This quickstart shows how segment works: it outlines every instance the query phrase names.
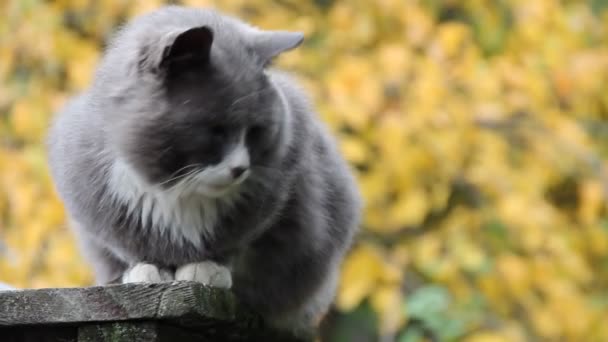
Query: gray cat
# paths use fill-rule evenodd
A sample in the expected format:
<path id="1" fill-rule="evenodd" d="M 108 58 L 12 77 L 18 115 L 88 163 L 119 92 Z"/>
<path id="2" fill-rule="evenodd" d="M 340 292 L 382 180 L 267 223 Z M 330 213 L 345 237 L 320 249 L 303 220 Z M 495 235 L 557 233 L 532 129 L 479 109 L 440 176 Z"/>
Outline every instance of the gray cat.
<path id="1" fill-rule="evenodd" d="M 91 87 L 71 101 L 56 118 L 48 136 L 49 160 L 56 187 L 65 204 L 83 253 L 93 266 L 98 284 L 118 282 L 157 282 L 175 279 L 199 281 L 214 286 L 231 288 L 240 300 L 262 314 L 275 327 L 296 331 L 310 329 L 331 303 L 334 296 L 339 266 L 360 221 L 361 199 L 348 166 L 338 152 L 335 143 L 291 78 L 269 66 L 274 57 L 301 44 L 303 34 L 283 31 L 264 31 L 212 10 L 168 6 L 134 19 L 113 37 L 101 61 Z"/>

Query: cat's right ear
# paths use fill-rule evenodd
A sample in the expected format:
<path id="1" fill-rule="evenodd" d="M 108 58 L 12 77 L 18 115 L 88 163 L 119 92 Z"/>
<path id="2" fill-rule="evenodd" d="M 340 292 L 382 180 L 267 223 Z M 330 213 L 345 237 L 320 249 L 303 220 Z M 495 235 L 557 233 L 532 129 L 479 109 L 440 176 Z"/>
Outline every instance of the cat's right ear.
<path id="1" fill-rule="evenodd" d="M 209 61 L 213 39 L 213 32 L 209 27 L 203 26 L 189 29 L 177 35 L 173 41 L 169 45 L 165 47 L 160 64 L 160 68 L 166 70 L 170 73 L 177 73 L 206 65 Z"/>

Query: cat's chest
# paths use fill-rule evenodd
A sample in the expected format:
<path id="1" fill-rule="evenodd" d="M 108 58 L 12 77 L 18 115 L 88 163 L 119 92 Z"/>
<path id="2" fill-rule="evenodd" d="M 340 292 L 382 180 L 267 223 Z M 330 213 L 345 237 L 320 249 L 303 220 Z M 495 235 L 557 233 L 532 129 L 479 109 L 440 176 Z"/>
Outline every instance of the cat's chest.
<path id="1" fill-rule="evenodd" d="M 203 238 L 211 238 L 219 221 L 221 212 L 227 200 L 220 200 L 162 190 L 146 184 L 123 164 L 116 163 L 110 173 L 109 182 L 109 194 L 116 202 L 121 204 L 122 209 L 130 224 L 137 224 L 141 229 L 178 244 L 186 241 L 196 246 L 200 246 Z"/>
<path id="2" fill-rule="evenodd" d="M 204 237 L 210 239 L 214 234 L 215 228 L 219 220 L 221 210 L 220 205 L 217 201 L 205 200 L 194 198 L 169 199 L 157 196 L 145 196 L 141 198 L 139 209 L 140 221 L 143 226 L 156 231 L 160 234 L 167 237 L 172 241 L 178 243 L 184 240 L 189 242 L 197 246 L 201 244 L 201 238 Z"/>

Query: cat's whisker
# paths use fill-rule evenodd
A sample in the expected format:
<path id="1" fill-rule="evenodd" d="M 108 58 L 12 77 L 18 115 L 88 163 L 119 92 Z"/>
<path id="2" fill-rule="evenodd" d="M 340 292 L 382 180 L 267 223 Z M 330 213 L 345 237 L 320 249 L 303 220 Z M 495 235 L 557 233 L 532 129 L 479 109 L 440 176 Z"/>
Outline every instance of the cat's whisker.
<path id="1" fill-rule="evenodd" d="M 172 173 L 172 175 L 174 175 L 186 169 L 193 167 L 202 166 L 202 164 L 200 163 L 192 163 L 194 164 L 189 164 L 179 169 Z"/>
<path id="2" fill-rule="evenodd" d="M 195 170 L 193 170 L 187 173 L 170 178 L 158 184 L 160 186 L 174 182 L 178 181 L 186 177 L 192 173 L 197 171 Z"/>
<path id="3" fill-rule="evenodd" d="M 254 91 L 241 97 L 240 97 L 233 101 L 229 107 L 229 109 L 233 108 L 235 105 L 244 100 L 252 96 L 258 95 L 264 93 L 264 92 L 272 90 L 273 88 L 269 86 L 266 86 L 260 90 Z"/>
<path id="4" fill-rule="evenodd" d="M 171 174 L 170 178 L 158 184 L 161 186 L 172 182 L 188 176 L 193 173 L 195 173 L 199 170 L 195 169 L 184 174 L 176 175 L 177 174 L 189 168 L 202 166 L 202 164 L 198 163 L 194 163 L 196 164 L 190 164 L 179 169 L 173 173 Z"/>
<path id="5" fill-rule="evenodd" d="M 186 180 L 184 182 L 184 188 L 187 189 L 191 187 L 198 179 L 197 180 L 198 173 L 190 173 L 190 174 Z"/>

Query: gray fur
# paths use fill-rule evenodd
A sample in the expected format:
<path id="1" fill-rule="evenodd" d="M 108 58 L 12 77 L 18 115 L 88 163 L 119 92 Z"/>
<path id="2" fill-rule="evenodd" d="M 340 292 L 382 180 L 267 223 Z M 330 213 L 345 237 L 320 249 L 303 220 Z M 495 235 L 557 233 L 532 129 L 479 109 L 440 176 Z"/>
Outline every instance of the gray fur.
<path id="1" fill-rule="evenodd" d="M 338 152 L 334 140 L 312 110 L 304 94 L 286 74 L 265 67 L 273 57 L 300 44 L 301 34 L 276 33 L 262 31 L 214 11 L 170 6 L 135 19 L 115 35 L 102 59 L 91 87 L 70 101 L 54 121 L 48 139 L 50 168 L 58 191 L 65 204 L 83 253 L 93 265 L 97 283 L 116 282 L 128 268 L 141 261 L 171 270 L 188 263 L 212 260 L 228 266 L 232 272 L 234 293 L 277 326 L 287 329 L 307 328 L 326 310 L 333 299 L 339 266 L 359 223 L 361 202 L 351 171 Z M 145 199 L 148 193 L 125 195 L 120 191 L 133 191 L 126 182 L 124 189 L 116 189 L 110 181 L 114 166 L 119 160 L 133 170 L 137 180 L 161 196 L 180 184 L 180 168 L 198 163 L 201 171 L 220 162 L 236 144 L 240 133 L 246 134 L 246 145 L 250 160 L 250 175 L 229 193 L 214 197 L 187 190 L 179 193 L 178 203 L 199 208 L 202 221 L 210 207 L 216 217 L 210 232 L 196 226 L 197 237 L 181 235 L 182 227 L 154 219 L 160 202 Z M 202 27 L 213 32 L 208 63 L 172 75 L 164 62 L 176 38 L 188 30 Z M 198 40 L 204 41 L 206 32 L 199 32 L 177 50 L 183 51 Z M 207 139 L 214 134 L 220 137 L 214 144 Z M 133 203 L 126 203 L 125 198 L 137 198 Z M 219 133 L 217 128 L 231 127 Z"/>

